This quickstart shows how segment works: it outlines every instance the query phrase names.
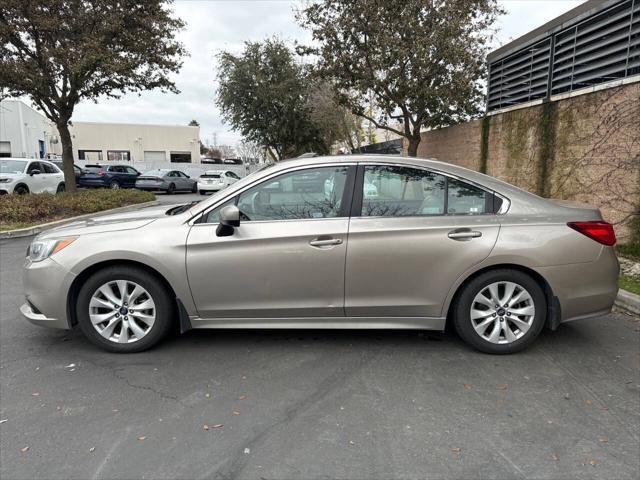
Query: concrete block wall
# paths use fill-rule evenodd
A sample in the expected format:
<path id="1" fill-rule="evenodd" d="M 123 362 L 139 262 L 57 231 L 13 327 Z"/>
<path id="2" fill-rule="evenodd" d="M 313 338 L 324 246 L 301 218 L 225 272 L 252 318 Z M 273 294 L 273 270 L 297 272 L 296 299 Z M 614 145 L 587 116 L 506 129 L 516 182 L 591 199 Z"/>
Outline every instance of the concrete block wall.
<path id="1" fill-rule="evenodd" d="M 640 241 L 640 117 L 640 81 L 612 88 L 605 89 L 500 113 L 477 120 L 423 133 L 417 156 L 450 162 L 497 177 L 525 189 L 546 197 L 584 202 L 599 206 L 605 219 L 614 224 L 620 242 Z"/>

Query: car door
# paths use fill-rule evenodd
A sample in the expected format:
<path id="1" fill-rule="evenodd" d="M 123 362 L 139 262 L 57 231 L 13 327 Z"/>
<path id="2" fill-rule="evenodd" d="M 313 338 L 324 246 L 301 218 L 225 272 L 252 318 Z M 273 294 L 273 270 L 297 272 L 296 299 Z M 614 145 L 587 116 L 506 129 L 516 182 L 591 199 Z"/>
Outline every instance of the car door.
<path id="1" fill-rule="evenodd" d="M 301 168 L 278 174 L 249 187 L 206 213 L 199 223 L 194 224 L 188 236 L 186 261 L 189 284 L 201 318 L 322 317 L 340 317 L 344 315 L 344 268 L 348 223 L 348 212 L 355 174 L 355 165 L 338 164 L 329 166 Z M 219 209 L 228 204 L 237 204 L 241 212 L 241 223 L 232 236 L 216 237 Z M 327 194 L 321 183 L 303 192 L 295 189 L 296 179 L 311 171 L 325 178 L 334 178 L 335 188 Z"/>
<path id="2" fill-rule="evenodd" d="M 25 183 L 27 183 L 28 188 L 31 193 L 41 193 L 45 191 L 45 185 L 43 173 L 43 167 L 39 161 L 33 161 L 29 163 L 26 171 L 27 175 L 25 178 Z"/>
<path id="3" fill-rule="evenodd" d="M 43 188 L 45 192 L 56 193 L 58 185 L 64 181 L 64 177 L 62 173 L 52 164 L 47 162 L 41 161 L 40 164 L 43 169 L 41 173 L 43 180 Z"/>
<path id="4" fill-rule="evenodd" d="M 132 167 L 127 166 L 123 166 L 125 167 L 122 167 L 124 172 L 123 175 L 124 181 L 126 186 L 129 187 L 133 188 L 135 185 L 135 183 L 139 174 L 137 170 Z"/>
<path id="5" fill-rule="evenodd" d="M 176 171 L 176 174 L 180 183 L 180 186 L 181 190 L 190 191 L 192 188 L 192 184 L 190 180 L 186 174 L 180 171 Z"/>
<path id="6" fill-rule="evenodd" d="M 493 193 L 461 180 L 422 168 L 383 164 L 360 165 L 354 195 L 354 206 L 350 223 L 345 275 L 345 311 L 347 316 L 398 317 L 441 317 L 445 299 L 452 285 L 466 271 L 487 257 L 495 244 L 499 229 L 499 221 L 494 212 L 495 197 Z"/>

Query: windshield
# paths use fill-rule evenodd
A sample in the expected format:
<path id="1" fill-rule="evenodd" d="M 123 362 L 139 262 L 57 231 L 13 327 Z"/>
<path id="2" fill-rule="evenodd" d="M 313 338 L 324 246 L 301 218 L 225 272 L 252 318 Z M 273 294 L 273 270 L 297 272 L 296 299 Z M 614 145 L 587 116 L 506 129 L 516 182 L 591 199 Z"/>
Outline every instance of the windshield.
<path id="1" fill-rule="evenodd" d="M 0 173 L 17 173 L 15 174 L 23 173 L 27 164 L 27 161 L 19 160 L 0 160 Z"/>

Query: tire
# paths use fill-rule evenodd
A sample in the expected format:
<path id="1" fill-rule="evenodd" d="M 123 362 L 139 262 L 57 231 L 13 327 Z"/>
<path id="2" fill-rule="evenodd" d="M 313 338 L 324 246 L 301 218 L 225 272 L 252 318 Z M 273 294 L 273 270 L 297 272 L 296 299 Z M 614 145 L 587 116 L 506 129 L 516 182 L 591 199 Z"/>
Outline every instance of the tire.
<path id="1" fill-rule="evenodd" d="M 203 190 L 201 190 L 199 191 L 200 195 L 206 195 L 206 192 Z"/>
<path id="2" fill-rule="evenodd" d="M 57 188 L 56 191 L 56 193 L 61 193 L 65 191 L 65 185 L 64 183 L 60 183 Z"/>
<path id="3" fill-rule="evenodd" d="M 197 188 L 197 184 L 194 184 L 191 190 L 191 193 L 197 193 L 198 189 Z"/>
<path id="4" fill-rule="evenodd" d="M 546 322 L 547 306 L 545 295 L 541 287 L 532 277 L 518 270 L 500 269 L 484 273 L 473 279 L 463 287 L 454 306 L 453 313 L 454 326 L 460 337 L 467 343 L 481 352 L 492 354 L 512 354 L 528 348 L 537 338 Z M 509 298 L 517 302 L 509 305 Z"/>
<path id="5" fill-rule="evenodd" d="M 174 194 L 175 192 L 175 184 L 171 183 L 168 188 L 167 190 L 167 194 L 170 195 Z"/>
<path id="6" fill-rule="evenodd" d="M 111 189 L 119 189 L 120 187 L 120 185 L 118 181 L 116 180 L 114 180 L 110 182 L 109 187 Z"/>
<path id="7" fill-rule="evenodd" d="M 116 353 L 128 353 L 141 352 L 154 346 L 168 334 L 174 321 L 174 307 L 171 301 L 171 296 L 160 280 L 143 269 L 129 266 L 111 266 L 98 271 L 89 277 L 81 287 L 76 304 L 76 313 L 80 328 L 89 341 L 104 350 Z M 133 296 L 139 286 L 144 292 L 136 297 L 133 304 L 124 306 L 117 281 L 124 281 L 129 297 Z M 98 319 L 98 315 L 106 316 L 104 322 L 93 325 L 91 317 Z M 153 305 L 153 307 L 142 310 L 127 310 L 132 306 Z M 123 309 L 114 307 L 114 301 L 121 301 Z M 110 291 L 110 296 L 105 295 L 98 291 Z M 154 319 L 149 326 L 149 319 L 153 314 Z M 122 331 L 126 321 L 126 331 Z M 127 339 L 127 343 L 118 343 Z"/>
<path id="8" fill-rule="evenodd" d="M 26 185 L 22 184 L 18 184 L 14 189 L 14 193 L 20 195 L 22 195 L 30 193 L 29 190 L 29 189 Z"/>

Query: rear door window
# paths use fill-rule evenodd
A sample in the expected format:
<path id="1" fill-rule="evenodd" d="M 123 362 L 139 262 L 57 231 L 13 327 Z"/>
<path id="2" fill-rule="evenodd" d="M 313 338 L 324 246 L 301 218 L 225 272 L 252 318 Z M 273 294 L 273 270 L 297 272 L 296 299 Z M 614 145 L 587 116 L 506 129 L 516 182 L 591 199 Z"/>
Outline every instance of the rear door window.
<path id="1" fill-rule="evenodd" d="M 447 214 L 468 215 L 489 213 L 493 211 L 493 194 L 473 185 L 467 183 L 456 179 L 448 179 Z"/>
<path id="2" fill-rule="evenodd" d="M 365 166 L 363 187 L 362 216 L 399 216 L 439 215 L 444 213 L 446 181 L 444 176 L 429 171 L 399 166 L 375 166 Z"/>

